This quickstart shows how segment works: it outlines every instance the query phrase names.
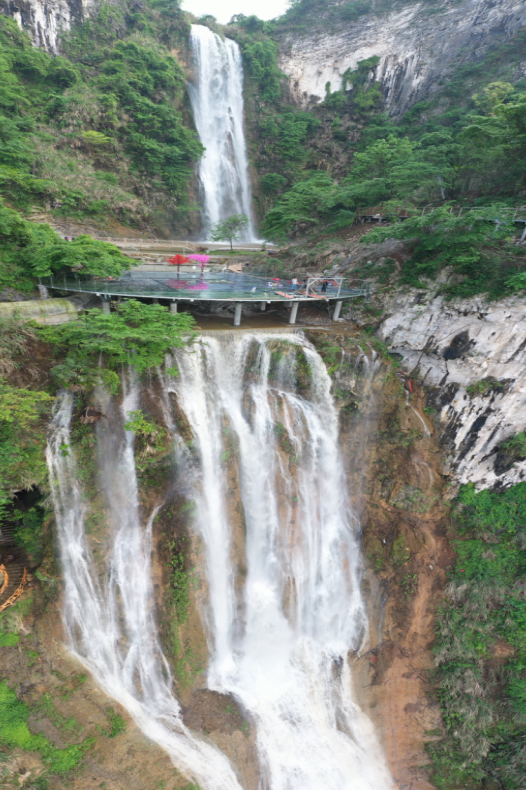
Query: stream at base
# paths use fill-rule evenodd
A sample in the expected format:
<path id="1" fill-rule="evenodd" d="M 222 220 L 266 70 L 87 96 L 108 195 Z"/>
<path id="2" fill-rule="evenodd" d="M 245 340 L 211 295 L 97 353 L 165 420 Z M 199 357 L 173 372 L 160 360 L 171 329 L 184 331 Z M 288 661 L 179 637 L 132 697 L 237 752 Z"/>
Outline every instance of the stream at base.
<path id="1" fill-rule="evenodd" d="M 367 626 L 360 586 L 360 556 L 357 519 L 351 508 L 339 443 L 338 416 L 331 394 L 331 382 L 322 359 L 301 335 L 246 335 L 208 337 L 192 351 L 180 351 L 167 363 L 180 369 L 177 379 L 159 372 L 168 427 L 177 425 L 171 411 L 174 397 L 193 431 L 192 454 L 175 434 L 180 475 L 187 470 L 196 505 L 195 532 L 203 546 L 209 599 L 202 614 L 211 650 L 207 679 L 209 689 L 234 696 L 249 715 L 255 728 L 262 790 L 389 790 L 393 785 L 372 726 L 354 701 L 347 653 L 360 648 Z M 63 450 L 70 445 L 71 396 L 63 395 L 56 409 L 50 433 L 48 459 L 65 582 L 64 620 L 70 649 L 92 673 L 101 687 L 128 710 L 144 733 L 168 752 L 175 765 L 207 790 L 241 787 L 227 758 L 214 746 L 189 732 L 182 722 L 180 707 L 172 692 L 172 679 L 156 633 L 150 559 L 154 512 L 141 522 L 132 435 L 122 429 L 128 413 L 138 408 L 139 384 L 128 375 L 121 409 L 106 400 L 107 425 L 97 427 L 99 473 L 105 488 L 112 545 L 103 582 L 99 578 L 84 531 L 85 507 L 72 453 Z M 225 456 L 234 448 L 243 524 L 233 525 L 228 506 L 231 466 Z M 241 540 L 244 572 L 233 559 Z"/>

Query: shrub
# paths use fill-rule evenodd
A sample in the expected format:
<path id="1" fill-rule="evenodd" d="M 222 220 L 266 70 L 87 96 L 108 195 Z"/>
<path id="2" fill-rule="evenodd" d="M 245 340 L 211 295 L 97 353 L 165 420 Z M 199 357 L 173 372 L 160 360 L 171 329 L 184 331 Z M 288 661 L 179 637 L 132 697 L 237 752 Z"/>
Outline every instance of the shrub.
<path id="1" fill-rule="evenodd" d="M 76 365 L 82 370 L 97 372 L 99 358 L 103 359 L 108 368 L 117 370 L 124 366 L 130 365 L 140 372 L 162 364 L 165 356 L 171 349 L 183 346 L 193 338 L 194 318 L 187 313 L 170 314 L 167 308 L 157 304 L 144 304 L 134 300 L 128 300 L 116 307 L 116 311 L 107 315 L 96 309 L 85 311 L 77 321 L 55 327 L 47 327 L 40 330 L 43 337 L 67 353 L 66 359 L 74 371 Z"/>
<path id="2" fill-rule="evenodd" d="M 483 396 L 490 392 L 502 390 L 504 388 L 504 384 L 503 384 L 493 377 L 487 377 L 476 382 L 466 387 L 467 393 L 472 397 Z"/>
<path id="3" fill-rule="evenodd" d="M 437 637 L 435 645 L 436 682 L 447 734 L 438 742 L 427 746 L 432 760 L 432 783 L 445 790 L 496 783 L 505 790 L 519 790 L 526 766 L 523 723 L 526 712 L 526 602 L 521 591 L 526 563 L 526 484 L 519 484 L 501 492 L 485 490 L 477 493 L 473 485 L 462 487 L 453 510 L 453 521 L 465 539 L 456 543 L 457 559 L 452 569 L 444 603 L 437 613 Z M 504 640 L 511 649 L 508 661 L 495 661 L 491 650 L 498 640 Z"/>
<path id="4" fill-rule="evenodd" d="M 69 746 L 62 749 L 58 749 L 52 746 L 43 734 L 33 735 L 26 724 L 30 714 L 30 708 L 24 703 L 18 700 L 14 691 L 8 686 L 6 681 L 1 681 L 0 686 L 0 741 L 8 746 L 20 748 L 25 751 L 35 751 L 41 754 L 44 762 L 51 773 L 63 773 L 69 771 L 78 765 L 84 754 L 93 744 L 93 739 L 86 739 L 82 744 Z"/>

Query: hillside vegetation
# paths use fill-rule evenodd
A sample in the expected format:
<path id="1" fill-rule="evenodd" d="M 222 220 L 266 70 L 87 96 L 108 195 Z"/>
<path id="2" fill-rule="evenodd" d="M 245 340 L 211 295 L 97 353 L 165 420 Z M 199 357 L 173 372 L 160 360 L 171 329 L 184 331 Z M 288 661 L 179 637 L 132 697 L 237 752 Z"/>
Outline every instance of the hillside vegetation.
<path id="1" fill-rule="evenodd" d="M 245 58 L 249 107 L 248 120 L 253 162 L 260 177 L 258 199 L 263 235 L 277 242 L 342 236 L 362 213 L 380 213 L 390 220 L 389 227 L 368 234 L 365 243 L 378 243 L 390 238 L 405 239 L 411 252 L 399 275 L 399 281 L 423 287 L 446 266 L 450 271 L 449 294 L 465 296 L 488 291 L 494 298 L 523 288 L 526 282 L 524 249 L 516 246 L 517 225 L 512 222 L 515 208 L 526 203 L 526 81 L 510 83 L 526 41 L 525 30 L 503 45 L 490 47 L 482 58 L 460 69 L 431 99 L 414 106 L 399 123 L 393 123 L 383 111 L 383 94 L 377 78 L 378 56 L 359 62 L 356 70 L 344 73 L 342 89 L 333 91 L 327 83 L 325 100 L 306 112 L 289 105 L 287 81 L 277 68 L 277 47 L 283 35 L 301 34 L 309 18 L 330 31 L 331 20 L 343 20 L 346 14 L 371 12 L 370 3 L 324 4 L 316 0 L 297 0 L 282 19 L 265 23 L 255 17 L 235 16 L 226 32 L 239 40 Z M 396 6 L 394 2 L 374 5 L 377 14 Z M 476 216 L 464 210 L 473 207 L 478 209 Z"/>
<path id="2" fill-rule="evenodd" d="M 189 190 L 195 163 L 203 151 L 186 108 L 186 73 L 173 53 L 178 46 L 185 48 L 189 24 L 175 2 L 163 0 L 144 8 L 142 13 L 131 13 L 121 6 L 102 5 L 98 14 L 62 38 L 61 56 L 54 58 L 32 46 L 28 36 L 20 31 L 14 20 L 0 16 L 0 68 L 2 72 L 0 95 L 0 132 L 2 147 L 0 154 L 1 193 L 15 208 L 26 210 L 37 204 L 60 215 L 101 221 L 109 217 L 141 228 L 172 226 L 174 222 L 187 223 L 191 203 Z"/>

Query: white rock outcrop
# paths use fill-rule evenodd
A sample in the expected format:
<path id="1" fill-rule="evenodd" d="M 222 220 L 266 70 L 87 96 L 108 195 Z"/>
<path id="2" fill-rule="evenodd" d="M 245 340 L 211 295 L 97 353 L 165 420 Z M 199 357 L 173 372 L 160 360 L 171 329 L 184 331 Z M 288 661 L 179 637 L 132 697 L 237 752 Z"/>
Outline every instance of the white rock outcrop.
<path id="1" fill-rule="evenodd" d="M 304 34 L 295 34 L 285 37 L 280 45 L 279 66 L 289 77 L 291 98 L 298 104 L 305 107 L 324 98 L 328 81 L 332 91 L 341 89 L 343 73 L 349 68 L 355 69 L 358 62 L 375 55 L 381 58 L 375 73 L 376 79 L 380 81 L 386 108 L 393 117 L 399 117 L 410 107 L 443 87 L 449 77 L 459 66 L 479 61 L 491 45 L 507 42 L 520 28 L 526 26 L 526 3 L 521 0 L 444 0 L 438 9 L 427 3 L 413 3 L 384 16 L 366 15 L 353 22 L 342 23 L 338 32 L 328 32 L 322 25 Z M 526 51 L 518 73 L 526 75 Z"/>
<path id="2" fill-rule="evenodd" d="M 6 0 L 2 5 L 1 13 L 13 17 L 22 29 L 29 33 L 34 45 L 44 49 L 51 54 L 57 54 L 59 47 L 59 36 L 62 31 L 70 29 L 73 23 L 85 20 L 91 11 L 97 4 L 96 0 Z"/>
<path id="3" fill-rule="evenodd" d="M 518 461 L 509 468 L 498 463 L 498 447 L 504 440 L 526 429 L 526 297 L 516 296 L 490 303 L 482 296 L 464 300 L 447 300 L 441 295 L 429 296 L 413 290 L 396 297 L 388 308 L 388 316 L 381 325 L 380 334 L 391 350 L 403 356 L 402 367 L 406 372 L 419 377 L 431 390 L 430 395 L 439 411 L 439 419 L 443 427 L 443 442 L 448 454 L 446 469 L 461 483 L 473 482 L 480 488 L 508 485 L 526 480 L 526 461 Z M 500 381 L 500 388 L 489 389 L 482 395 L 468 394 L 467 387 L 489 377 Z"/>

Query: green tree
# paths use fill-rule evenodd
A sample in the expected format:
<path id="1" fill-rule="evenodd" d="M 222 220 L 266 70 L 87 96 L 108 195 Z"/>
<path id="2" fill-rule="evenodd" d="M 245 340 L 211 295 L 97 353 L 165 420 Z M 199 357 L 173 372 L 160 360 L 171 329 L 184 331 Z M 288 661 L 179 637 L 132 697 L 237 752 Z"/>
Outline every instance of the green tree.
<path id="1" fill-rule="evenodd" d="M 5 509 L 9 502 L 14 491 L 30 487 L 42 482 L 46 476 L 46 466 L 44 458 L 45 436 L 45 426 L 53 398 L 44 392 L 15 387 L 0 378 L 0 516 L 5 518 Z"/>
<path id="2" fill-rule="evenodd" d="M 320 222 L 325 215 L 322 208 L 326 203 L 334 184 L 333 180 L 327 173 L 318 171 L 311 176 L 297 183 L 280 198 L 274 207 L 266 215 L 261 227 L 266 236 L 271 239 L 276 240 L 285 238 L 287 234 L 297 229 L 299 225 L 312 226 Z"/>
<path id="3" fill-rule="evenodd" d="M 56 345 L 67 354 L 60 370 L 62 377 L 67 371 L 66 362 L 72 372 L 71 376 L 80 376 L 79 368 L 85 370 L 97 369 L 100 358 L 110 370 L 130 365 L 140 372 L 162 364 L 165 356 L 171 349 L 182 347 L 193 339 L 194 318 L 186 313 L 170 314 L 168 308 L 157 304 L 144 304 L 134 300 L 127 300 L 108 316 L 97 309 L 85 311 L 77 321 L 55 327 L 45 327 L 40 330 L 44 339 Z"/>
<path id="4" fill-rule="evenodd" d="M 0 287 L 12 286 L 27 291 L 33 289 L 36 278 L 53 274 L 69 273 L 73 271 L 96 276 L 106 276 L 117 277 L 135 265 L 134 260 L 125 256 L 117 246 L 97 240 L 87 235 L 78 236 L 73 242 L 67 242 L 56 233 L 49 225 L 28 222 L 17 212 L 8 208 L 0 201 Z"/>
<path id="5" fill-rule="evenodd" d="M 451 266 L 455 272 L 466 277 L 470 288 L 475 284 L 480 282 L 480 291 L 488 290 L 490 282 L 484 269 L 481 265 L 484 255 L 484 247 L 494 245 L 504 241 L 514 233 L 513 223 L 509 213 L 498 207 L 484 208 L 476 212 L 468 211 L 459 216 L 456 212 L 452 212 L 448 204 L 422 215 L 418 214 L 388 227 L 375 229 L 361 239 L 365 244 L 380 243 L 388 238 L 405 239 L 410 240 L 414 252 L 405 267 L 405 279 L 416 285 L 420 285 L 419 276 L 433 277 L 445 266 Z M 469 292 L 462 294 L 462 288 L 457 285 L 456 292 L 460 295 L 469 295 Z"/>
<path id="6" fill-rule="evenodd" d="M 33 244 L 26 254 L 26 259 L 34 255 L 32 266 L 33 273 L 37 276 L 45 276 L 65 269 L 95 276 L 119 277 L 122 273 L 137 265 L 136 261 L 124 255 L 118 247 L 109 243 L 98 240 L 84 234 L 68 242 L 55 235 L 52 239 L 37 252 Z"/>
<path id="7" fill-rule="evenodd" d="M 249 220 L 247 216 L 243 214 L 235 214 L 221 221 L 214 225 L 211 231 L 211 238 L 215 241 L 228 241 L 232 251 L 233 247 L 233 240 L 240 238 L 242 233 L 249 225 Z"/>

